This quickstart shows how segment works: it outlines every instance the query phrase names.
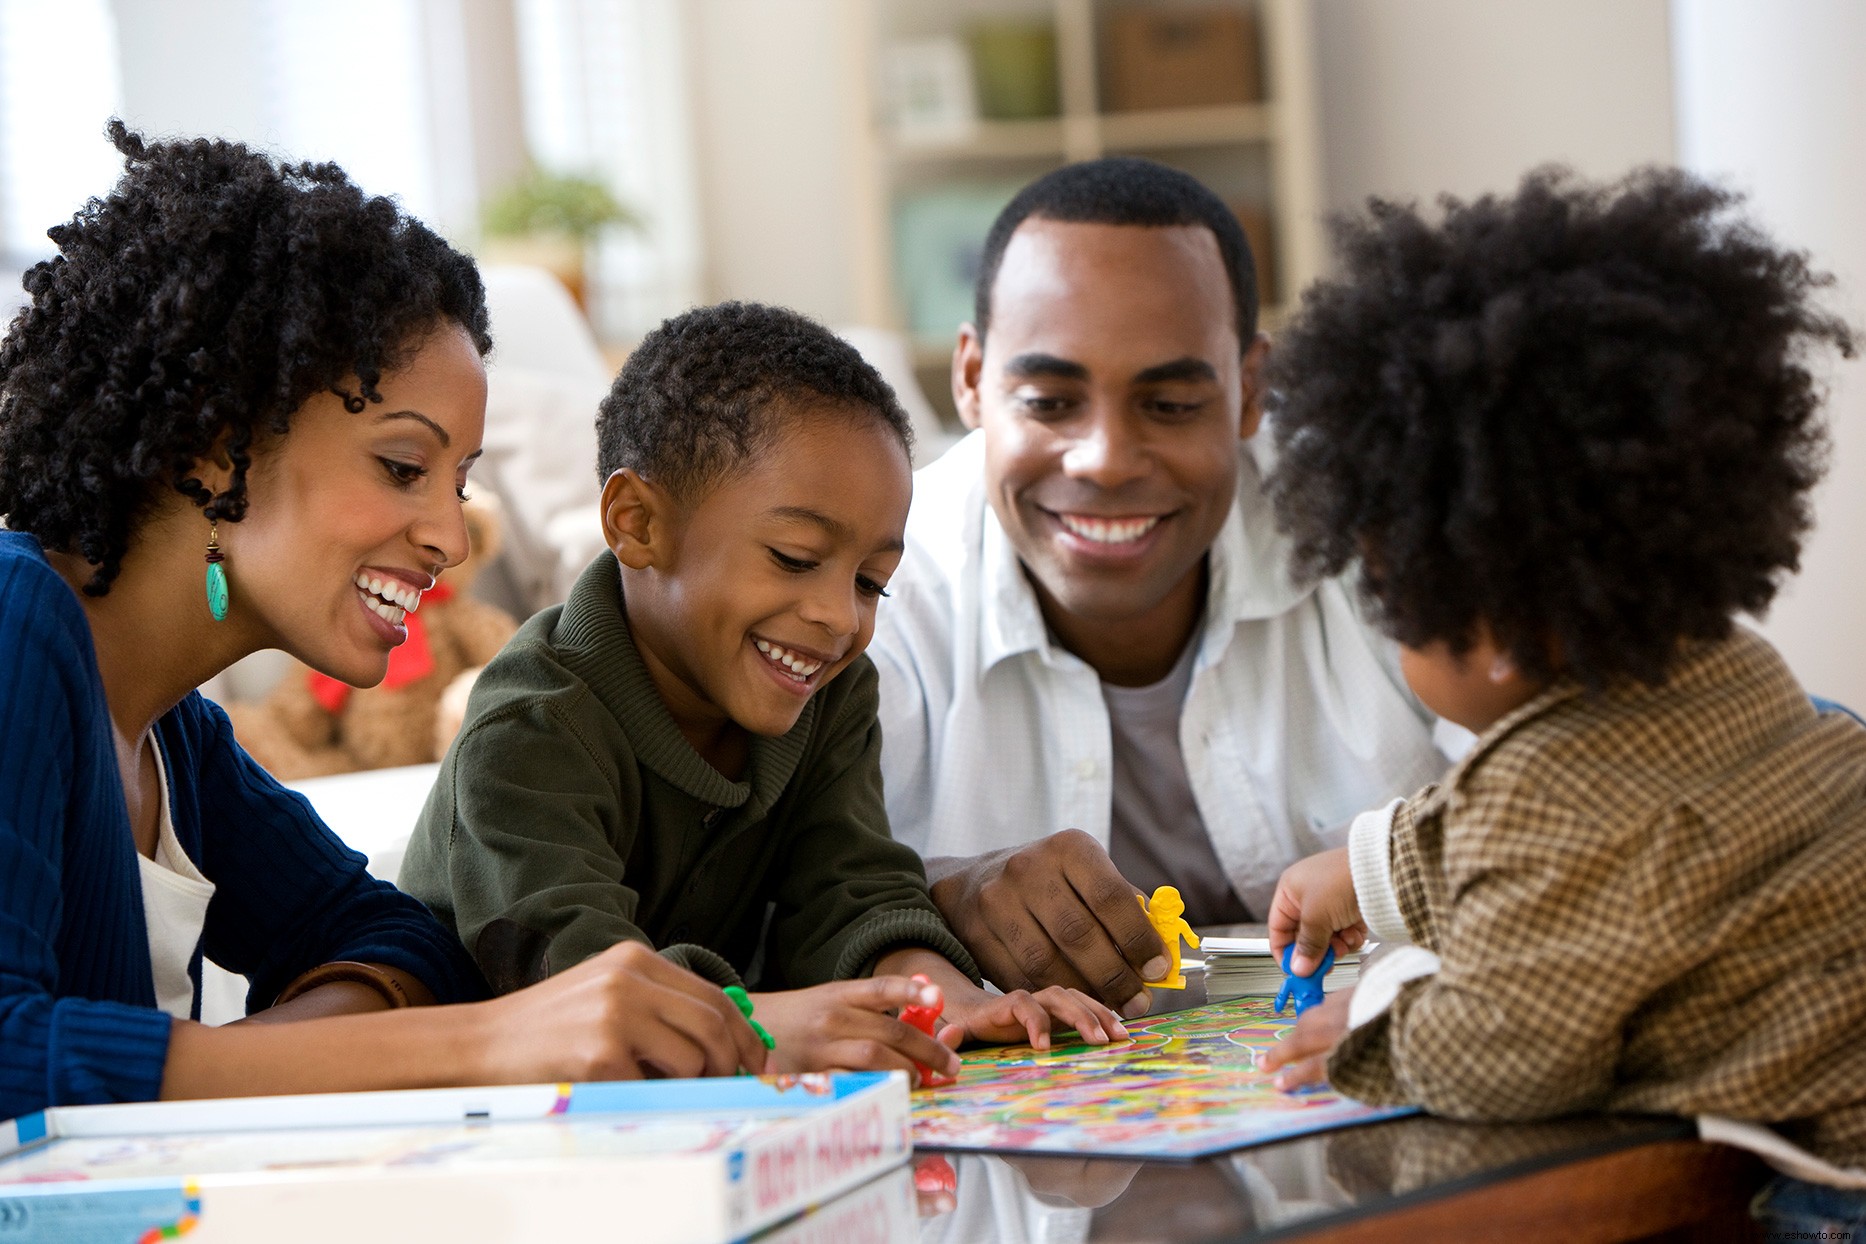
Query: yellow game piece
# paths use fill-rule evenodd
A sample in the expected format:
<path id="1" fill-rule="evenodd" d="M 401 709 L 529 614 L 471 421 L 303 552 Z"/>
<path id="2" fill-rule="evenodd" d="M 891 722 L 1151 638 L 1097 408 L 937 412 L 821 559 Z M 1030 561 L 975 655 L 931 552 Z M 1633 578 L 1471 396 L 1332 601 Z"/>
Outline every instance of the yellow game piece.
<path id="1" fill-rule="evenodd" d="M 1152 926 L 1166 946 L 1170 957 L 1168 974 L 1160 980 L 1143 982 L 1150 988 L 1185 989 L 1186 982 L 1181 972 L 1181 957 L 1180 942 L 1182 938 L 1194 949 L 1199 948 L 1200 940 L 1189 924 L 1183 919 L 1184 903 L 1175 886 L 1162 885 L 1155 890 L 1151 899 L 1135 895 Z"/>

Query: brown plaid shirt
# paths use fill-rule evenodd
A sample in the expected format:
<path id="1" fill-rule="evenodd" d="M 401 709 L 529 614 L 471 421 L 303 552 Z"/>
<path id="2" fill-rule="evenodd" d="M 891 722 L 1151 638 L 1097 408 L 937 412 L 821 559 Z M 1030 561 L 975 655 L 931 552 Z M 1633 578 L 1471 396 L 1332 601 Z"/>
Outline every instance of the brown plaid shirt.
<path id="1" fill-rule="evenodd" d="M 1777 653 L 1740 627 L 1730 639 L 1692 649 L 1662 688 L 1627 687 L 1589 698 L 1575 684 L 1556 685 L 1491 728 L 1448 777 L 1398 808 L 1390 839 L 1394 889 L 1413 940 L 1441 956 L 1438 974 L 1405 983 L 1391 1009 L 1348 1033 L 1330 1057 L 1330 1081 L 1367 1103 L 1411 1103 L 1456 1119 L 1516 1120 L 1595 1110 L 1723 1115 L 1775 1125 L 1788 1138 L 1838 1166 L 1866 1167 L 1866 728 L 1840 714 L 1817 715 Z"/>

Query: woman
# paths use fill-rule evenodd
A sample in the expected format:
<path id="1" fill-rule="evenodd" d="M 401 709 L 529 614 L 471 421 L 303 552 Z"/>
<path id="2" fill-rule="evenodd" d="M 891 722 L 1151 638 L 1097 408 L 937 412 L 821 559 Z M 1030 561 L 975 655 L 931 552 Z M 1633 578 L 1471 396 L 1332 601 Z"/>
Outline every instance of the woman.
<path id="1" fill-rule="evenodd" d="M 114 120 L 108 129 L 128 168 L 114 192 L 50 233 L 61 253 L 25 276 L 30 298 L 0 348 L 0 568 L 0 1119 L 55 1105 L 142 1099 L 704 1073 L 763 1068 L 764 1049 L 721 991 L 639 947 L 620 947 L 534 988 L 491 1002 L 464 951 L 418 903 L 371 877 L 297 796 L 278 786 L 238 748 L 223 714 L 194 688 L 247 653 L 273 646 L 356 686 L 378 683 L 424 589 L 468 552 L 459 501 L 483 431 L 487 316 L 473 263 L 385 199 L 365 197 L 334 165 L 281 166 L 237 144 L 205 140 L 148 145 Z M 249 1019 L 217 1029 L 195 1023 L 202 954 L 249 979 Z"/>

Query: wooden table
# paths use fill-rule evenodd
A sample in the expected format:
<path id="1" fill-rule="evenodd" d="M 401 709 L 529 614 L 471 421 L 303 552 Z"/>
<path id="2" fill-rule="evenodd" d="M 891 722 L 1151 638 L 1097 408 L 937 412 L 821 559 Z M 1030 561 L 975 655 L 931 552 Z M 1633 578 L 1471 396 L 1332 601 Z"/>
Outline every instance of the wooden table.
<path id="1" fill-rule="evenodd" d="M 1688 1121 L 1663 1118 L 1565 1120 L 1549 1124 L 1493 1126 L 1414 1118 L 1311 1137 L 1185 1164 L 940 1155 L 958 1174 L 957 1204 L 950 1212 L 923 1220 L 920 1244 L 1015 1244 L 1063 1241 L 1103 1244 L 1155 1242 L 1299 1240 L 1316 1244 L 1436 1244 L 1440 1241 L 1760 1241 L 1746 1208 L 1766 1172 L 1748 1153 L 1698 1142 Z"/>

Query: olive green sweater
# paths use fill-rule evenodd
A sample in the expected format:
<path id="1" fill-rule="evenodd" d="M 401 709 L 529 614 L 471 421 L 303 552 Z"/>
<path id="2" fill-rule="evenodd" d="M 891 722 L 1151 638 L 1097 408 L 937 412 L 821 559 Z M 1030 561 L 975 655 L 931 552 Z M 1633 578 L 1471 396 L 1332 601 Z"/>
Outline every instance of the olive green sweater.
<path id="1" fill-rule="evenodd" d="M 976 980 L 978 970 L 932 904 L 917 854 L 888 834 L 882 793 L 876 671 L 863 656 L 811 698 L 794 728 L 780 738 L 753 737 L 744 782 L 727 779 L 692 748 L 671 719 L 631 639 L 616 561 L 605 552 L 581 575 L 567 602 L 533 617 L 481 674 L 472 692 L 464 727 L 446 756 L 409 848 L 399 881 L 457 932 L 497 992 L 520 988 L 625 940 L 647 942 L 667 957 L 723 985 L 745 977 L 766 988 L 802 987 L 864 974 L 879 954 L 902 945 L 929 946 Z"/>

